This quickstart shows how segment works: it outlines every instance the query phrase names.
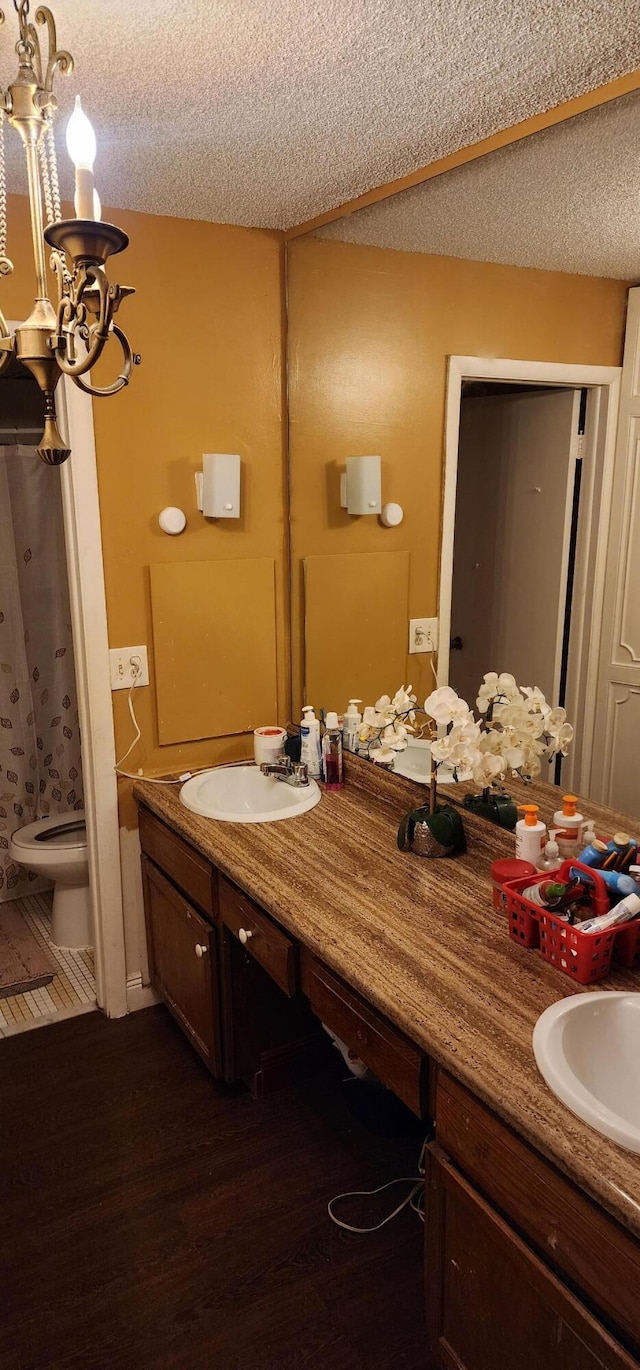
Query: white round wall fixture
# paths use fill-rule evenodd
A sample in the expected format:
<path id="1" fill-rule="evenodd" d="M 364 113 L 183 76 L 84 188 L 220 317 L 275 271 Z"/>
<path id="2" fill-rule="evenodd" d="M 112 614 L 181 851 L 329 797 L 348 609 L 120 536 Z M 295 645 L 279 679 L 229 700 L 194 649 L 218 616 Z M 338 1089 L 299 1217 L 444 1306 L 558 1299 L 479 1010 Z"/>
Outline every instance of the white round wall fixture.
<path id="1" fill-rule="evenodd" d="M 382 524 L 386 527 L 395 527 L 402 523 L 404 515 L 403 507 L 396 503 L 391 502 L 383 505 L 380 517 Z"/>
<path id="2" fill-rule="evenodd" d="M 169 535 L 177 535 L 183 532 L 186 526 L 186 517 L 184 513 L 180 508 L 172 506 L 168 506 L 161 511 L 158 517 L 158 522 L 162 531 Z"/>

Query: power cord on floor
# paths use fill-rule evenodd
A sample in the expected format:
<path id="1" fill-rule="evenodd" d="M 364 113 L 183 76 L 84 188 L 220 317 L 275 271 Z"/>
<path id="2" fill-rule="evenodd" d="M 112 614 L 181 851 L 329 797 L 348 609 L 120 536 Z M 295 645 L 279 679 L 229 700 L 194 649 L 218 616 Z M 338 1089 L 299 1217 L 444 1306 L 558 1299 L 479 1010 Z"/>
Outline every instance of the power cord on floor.
<path id="1" fill-rule="evenodd" d="M 424 1140 L 418 1160 L 418 1175 L 398 1177 L 370 1191 L 349 1191 L 332 1198 L 327 1205 L 329 1216 L 336 1225 L 345 1230 L 358 1234 L 365 1234 L 377 1231 L 395 1218 L 407 1206 L 413 1210 L 424 1224 L 424 1200 L 425 1150 L 428 1138 Z M 356 1226 L 340 1219 L 333 1213 L 333 1205 L 344 1198 L 369 1197 L 382 1192 L 394 1185 L 403 1183 L 411 1184 L 412 1188 L 403 1200 L 385 1217 L 378 1223 L 369 1227 Z"/>

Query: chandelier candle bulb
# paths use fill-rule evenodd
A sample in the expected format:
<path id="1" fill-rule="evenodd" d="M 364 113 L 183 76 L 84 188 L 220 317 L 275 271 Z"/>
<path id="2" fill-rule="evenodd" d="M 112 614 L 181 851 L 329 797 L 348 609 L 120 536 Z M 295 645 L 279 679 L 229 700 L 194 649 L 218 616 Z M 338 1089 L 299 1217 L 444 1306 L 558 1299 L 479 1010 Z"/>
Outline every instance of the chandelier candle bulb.
<path id="1" fill-rule="evenodd" d="M 94 130 L 82 108 L 80 96 L 76 96 L 74 110 L 67 125 L 66 136 L 67 150 L 75 168 L 75 208 L 78 219 L 92 219 L 101 217 L 95 213 L 96 199 L 93 170 L 97 147 Z"/>

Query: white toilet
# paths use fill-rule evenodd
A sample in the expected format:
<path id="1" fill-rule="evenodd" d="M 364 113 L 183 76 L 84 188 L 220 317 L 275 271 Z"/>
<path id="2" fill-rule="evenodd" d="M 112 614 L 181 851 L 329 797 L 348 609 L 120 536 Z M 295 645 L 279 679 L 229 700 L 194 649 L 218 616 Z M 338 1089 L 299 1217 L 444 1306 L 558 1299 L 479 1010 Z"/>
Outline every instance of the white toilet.
<path id="1" fill-rule="evenodd" d="M 84 811 L 78 811 L 48 817 L 19 829 L 12 834 L 9 851 L 12 860 L 26 869 L 54 882 L 51 939 L 56 946 L 76 949 L 90 946 L 93 942 L 85 817 Z"/>

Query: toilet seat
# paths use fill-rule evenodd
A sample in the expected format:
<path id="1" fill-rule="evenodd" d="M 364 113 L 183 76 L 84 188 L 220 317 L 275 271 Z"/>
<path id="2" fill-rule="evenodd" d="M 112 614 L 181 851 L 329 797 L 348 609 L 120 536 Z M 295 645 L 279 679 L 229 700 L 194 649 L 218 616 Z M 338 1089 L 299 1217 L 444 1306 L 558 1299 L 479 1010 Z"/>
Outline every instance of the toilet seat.
<path id="1" fill-rule="evenodd" d="M 43 851 L 54 849 L 58 851 L 79 851 L 87 847 L 85 811 L 79 810 L 68 814 L 54 815 L 34 822 L 16 830 L 12 835 L 11 841 L 15 847 L 33 851 L 39 849 Z"/>

